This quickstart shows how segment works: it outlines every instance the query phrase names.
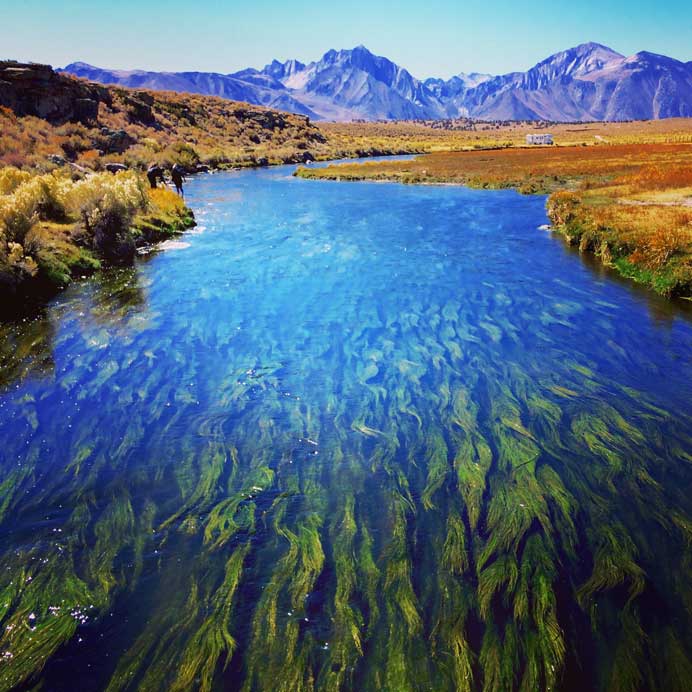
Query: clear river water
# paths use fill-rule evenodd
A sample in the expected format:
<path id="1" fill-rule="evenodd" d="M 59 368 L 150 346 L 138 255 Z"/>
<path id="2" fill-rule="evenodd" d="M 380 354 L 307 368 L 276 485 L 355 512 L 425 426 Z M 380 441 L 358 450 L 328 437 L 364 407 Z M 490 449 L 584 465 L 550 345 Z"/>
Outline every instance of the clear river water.
<path id="1" fill-rule="evenodd" d="M 201 225 L 130 268 L 107 271 L 70 287 L 35 318 L 0 325 L 0 689 L 73 690 L 570 690 L 689 690 L 692 679 L 692 325 L 689 311 L 612 277 L 539 227 L 546 222 L 543 197 L 453 187 L 305 181 L 291 177 L 292 167 L 202 176 L 188 183 L 188 199 Z"/>

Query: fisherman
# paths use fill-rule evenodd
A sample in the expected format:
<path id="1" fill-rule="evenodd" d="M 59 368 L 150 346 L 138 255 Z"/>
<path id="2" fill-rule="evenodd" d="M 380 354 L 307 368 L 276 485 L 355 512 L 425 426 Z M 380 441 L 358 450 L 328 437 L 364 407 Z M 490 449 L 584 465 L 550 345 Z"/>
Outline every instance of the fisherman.
<path id="1" fill-rule="evenodd" d="M 185 171 L 179 164 L 175 164 L 172 168 L 171 173 L 171 177 L 176 189 L 176 192 L 182 197 L 184 197 L 183 183 L 185 179 Z"/>
<path id="2" fill-rule="evenodd" d="M 147 171 L 147 177 L 149 182 L 152 189 L 157 189 L 157 181 L 162 182 L 160 183 L 165 184 L 165 180 L 164 173 L 163 169 L 158 165 L 154 163 Z"/>

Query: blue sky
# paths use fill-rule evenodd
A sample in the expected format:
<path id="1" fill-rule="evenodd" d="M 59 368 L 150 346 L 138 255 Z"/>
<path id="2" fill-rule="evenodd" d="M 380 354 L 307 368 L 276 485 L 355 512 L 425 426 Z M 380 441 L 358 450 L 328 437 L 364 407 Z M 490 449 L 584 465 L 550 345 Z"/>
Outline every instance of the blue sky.
<path id="1" fill-rule="evenodd" d="M 503 0 L 438 0 L 386 2 L 351 0 L 345 3 L 293 0 L 194 1 L 118 0 L 107 2 L 76 0 L 0 0 L 0 57 L 47 62 L 57 67 L 78 59 L 103 67 L 231 72 L 247 66 L 261 67 L 272 58 L 285 59 L 294 57 L 306 62 L 320 57 L 328 48 L 351 48 L 360 43 L 406 67 L 417 77 L 448 76 L 461 71 L 503 72 L 528 68 L 551 53 L 590 40 L 601 42 L 627 55 L 642 50 L 663 53 L 684 61 L 692 61 L 692 2 L 688 0 L 600 0 L 575 0 L 567 4 L 537 0 L 531 2 Z"/>

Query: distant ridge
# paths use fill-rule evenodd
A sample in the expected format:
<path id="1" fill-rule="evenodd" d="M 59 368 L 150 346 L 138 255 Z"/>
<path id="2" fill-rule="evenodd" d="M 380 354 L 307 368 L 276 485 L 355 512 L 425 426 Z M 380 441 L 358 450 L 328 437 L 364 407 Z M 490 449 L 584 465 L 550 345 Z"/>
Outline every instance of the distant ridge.
<path id="1" fill-rule="evenodd" d="M 655 119 L 692 116 L 692 64 L 644 51 L 627 57 L 601 44 L 589 42 L 552 55 L 526 71 L 496 76 L 478 73 L 462 73 L 447 80 L 432 78 L 422 81 L 415 78 L 406 70 L 384 57 L 376 56 L 362 45 L 349 50 L 329 50 L 320 60 L 306 64 L 291 59 L 283 63 L 274 60 L 261 70 L 249 68 L 235 73 L 126 71 L 102 69 L 78 61 L 66 66 L 62 71 L 97 82 L 131 87 L 214 95 L 307 115 L 315 119 L 342 120 L 432 119 L 470 117 L 492 120 L 543 120 L 566 121 Z"/>

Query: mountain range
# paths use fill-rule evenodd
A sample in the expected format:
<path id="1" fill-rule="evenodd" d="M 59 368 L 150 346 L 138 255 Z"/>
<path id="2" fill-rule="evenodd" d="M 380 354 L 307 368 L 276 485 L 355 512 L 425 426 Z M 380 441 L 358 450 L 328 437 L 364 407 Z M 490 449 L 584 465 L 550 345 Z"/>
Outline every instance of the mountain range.
<path id="1" fill-rule="evenodd" d="M 461 73 L 448 80 L 433 78 L 418 80 L 405 69 L 384 57 L 376 56 L 363 46 L 348 50 L 330 50 L 318 61 L 305 64 L 295 60 L 273 61 L 260 70 L 252 68 L 229 74 L 205 72 L 167 72 L 108 70 L 77 61 L 67 66 L 62 71 L 91 81 L 135 88 L 176 91 L 212 95 L 307 115 L 314 119 L 346 121 L 350 120 L 435 119 L 467 117 L 488 120 L 616 121 L 692 116 L 692 61 L 686 63 L 658 54 L 643 51 L 627 57 L 603 45 L 591 42 L 552 55 L 526 71 L 495 76 L 481 73 Z"/>

